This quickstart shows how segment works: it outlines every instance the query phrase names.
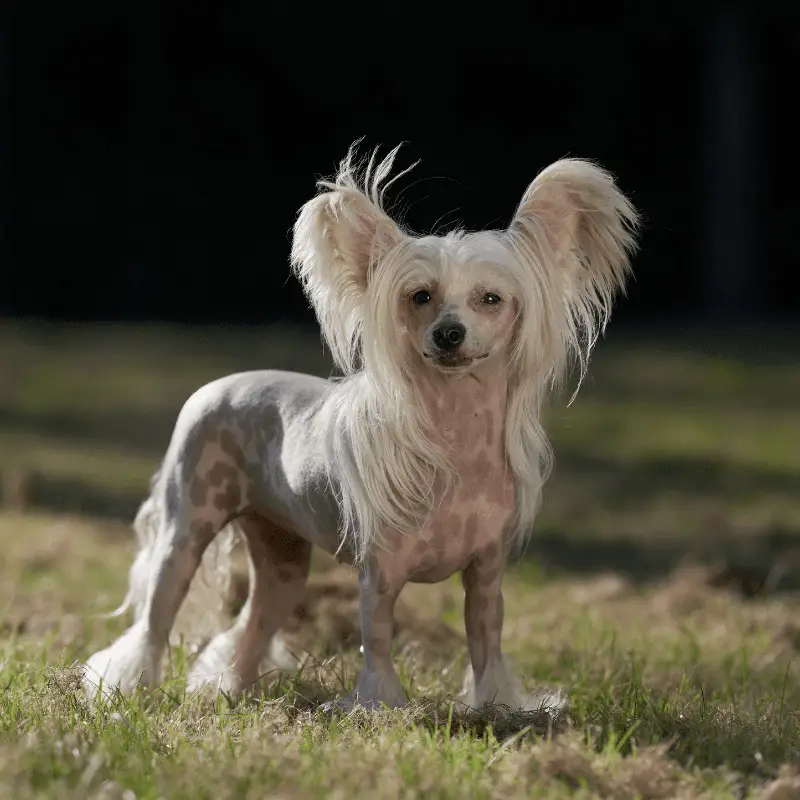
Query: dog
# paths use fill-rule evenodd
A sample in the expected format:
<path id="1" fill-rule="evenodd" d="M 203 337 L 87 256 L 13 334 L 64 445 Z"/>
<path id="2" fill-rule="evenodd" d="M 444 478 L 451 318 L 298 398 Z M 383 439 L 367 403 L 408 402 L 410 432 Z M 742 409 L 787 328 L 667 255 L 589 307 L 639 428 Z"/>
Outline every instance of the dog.
<path id="1" fill-rule="evenodd" d="M 397 147 L 384 158 L 359 159 L 355 143 L 332 181 L 319 181 L 317 195 L 302 207 L 294 224 L 291 261 L 343 378 L 333 380 L 280 371 L 255 371 L 227 376 L 200 388 L 182 407 L 164 458 L 134 524 L 141 546 L 130 572 L 129 591 L 118 613 L 134 608 L 135 621 L 125 633 L 85 664 L 84 685 L 90 695 L 102 687 L 126 692 L 159 684 L 163 657 L 178 611 L 206 553 L 219 576 L 226 573 L 224 540 L 237 530 L 246 542 L 250 566 L 249 597 L 234 623 L 202 649 L 188 676 L 188 690 L 210 687 L 235 695 L 257 683 L 267 664 L 282 660 L 280 630 L 304 591 L 314 544 L 358 568 L 363 664 L 352 691 L 327 706 L 343 709 L 405 706 L 407 698 L 390 656 L 395 601 L 406 582 L 435 583 L 461 572 L 469 663 L 463 691 L 465 704 L 524 708 L 524 699 L 501 650 L 504 569 L 531 531 L 553 456 L 540 420 L 543 404 L 576 365 L 584 377 L 590 354 L 630 273 L 630 260 L 637 248 L 638 213 L 609 174 L 591 161 L 563 158 L 543 170 L 529 185 L 507 229 L 418 236 L 404 229 L 385 209 L 384 191 L 407 170 L 392 175 Z"/>

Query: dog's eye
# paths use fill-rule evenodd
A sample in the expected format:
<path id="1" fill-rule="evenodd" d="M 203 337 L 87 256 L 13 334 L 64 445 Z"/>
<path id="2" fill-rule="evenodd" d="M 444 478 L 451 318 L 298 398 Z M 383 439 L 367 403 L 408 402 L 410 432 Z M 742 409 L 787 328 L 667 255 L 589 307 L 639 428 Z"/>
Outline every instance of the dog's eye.
<path id="1" fill-rule="evenodd" d="M 501 298 L 497 293 L 488 292 L 483 296 L 482 301 L 485 304 L 489 305 L 493 305 L 497 304 L 501 302 Z"/>
<path id="2" fill-rule="evenodd" d="M 416 292 L 412 295 L 412 302 L 416 305 L 422 305 L 426 304 L 431 301 L 431 296 L 429 292 L 425 290 L 421 290 Z"/>

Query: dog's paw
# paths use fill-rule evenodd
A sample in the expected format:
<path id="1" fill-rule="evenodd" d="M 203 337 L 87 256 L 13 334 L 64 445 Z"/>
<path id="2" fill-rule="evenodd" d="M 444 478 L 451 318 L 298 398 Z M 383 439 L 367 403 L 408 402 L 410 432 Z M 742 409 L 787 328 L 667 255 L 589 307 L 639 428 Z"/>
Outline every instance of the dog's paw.
<path id="1" fill-rule="evenodd" d="M 158 668 L 150 659 L 148 631 L 142 623 L 137 623 L 129 629 L 110 646 L 90 657 L 84 665 L 83 676 L 83 688 L 88 697 L 93 698 L 100 693 L 107 698 L 111 698 L 118 692 L 125 695 L 131 694 L 139 687 L 145 688 L 158 682 Z"/>
<path id="2" fill-rule="evenodd" d="M 320 705 L 318 710 L 327 716 L 332 716 L 335 714 L 348 714 L 356 709 L 363 709 L 369 711 L 373 711 L 402 708 L 407 704 L 404 702 L 400 703 L 396 701 L 391 703 L 381 700 L 365 698 L 359 698 L 351 694 L 343 697 L 330 700 Z"/>
<path id="3" fill-rule="evenodd" d="M 321 704 L 318 708 L 319 711 L 326 716 L 331 717 L 337 714 L 346 714 L 353 710 L 356 705 L 347 698 L 340 698 L 336 699 L 332 699 Z"/>

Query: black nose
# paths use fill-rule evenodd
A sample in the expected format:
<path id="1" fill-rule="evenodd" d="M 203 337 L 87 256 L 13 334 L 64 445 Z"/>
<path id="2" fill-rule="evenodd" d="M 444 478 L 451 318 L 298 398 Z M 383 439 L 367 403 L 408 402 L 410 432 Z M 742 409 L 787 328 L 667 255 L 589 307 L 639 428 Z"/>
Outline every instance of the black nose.
<path id="1" fill-rule="evenodd" d="M 439 325 L 433 332 L 433 339 L 436 346 L 442 350 L 453 350 L 459 347 L 464 340 L 466 332 L 465 328 L 461 323 L 455 322 L 447 322 Z"/>

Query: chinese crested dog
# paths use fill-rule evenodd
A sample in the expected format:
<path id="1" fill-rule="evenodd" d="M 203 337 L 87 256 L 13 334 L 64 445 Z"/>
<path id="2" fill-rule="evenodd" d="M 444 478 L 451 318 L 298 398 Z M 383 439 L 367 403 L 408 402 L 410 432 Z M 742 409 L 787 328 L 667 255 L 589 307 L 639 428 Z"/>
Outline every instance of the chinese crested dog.
<path id="1" fill-rule="evenodd" d="M 108 648 L 92 656 L 85 667 L 85 690 L 94 694 L 100 684 L 126 691 L 159 684 L 162 661 L 179 609 L 206 553 L 224 575 L 225 536 L 242 535 L 250 562 L 249 597 L 233 625 L 210 640 L 189 671 L 189 690 L 208 685 L 234 694 L 254 684 L 282 656 L 280 630 L 304 591 L 314 544 L 357 567 L 364 663 L 351 694 L 335 701 L 338 707 L 402 707 L 407 699 L 390 657 L 394 603 L 406 582 L 436 583 L 460 571 L 463 580 L 465 627 L 470 664 L 462 695 L 472 707 L 490 703 L 521 709 L 525 703 L 501 652 L 504 568 L 510 554 L 531 531 L 553 455 L 539 418 L 545 399 L 576 364 L 583 376 L 593 344 L 607 322 L 616 293 L 623 288 L 636 242 L 637 213 L 607 172 L 588 161 L 567 158 L 551 164 L 530 183 L 507 229 L 414 236 L 388 214 L 383 202 L 397 148 L 381 161 L 357 162 L 352 148 L 333 182 L 320 182 L 318 195 L 303 205 L 293 230 L 292 265 L 311 303 L 343 379 L 333 380 L 279 371 L 248 372 L 219 379 L 196 391 L 180 412 L 169 447 L 135 523 L 140 544 L 122 611 L 134 608 L 135 623 Z"/>

